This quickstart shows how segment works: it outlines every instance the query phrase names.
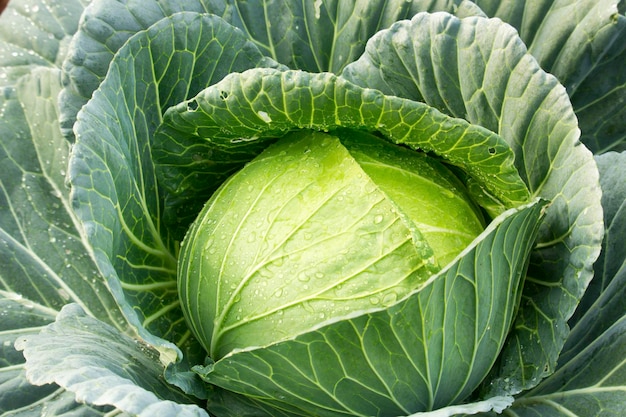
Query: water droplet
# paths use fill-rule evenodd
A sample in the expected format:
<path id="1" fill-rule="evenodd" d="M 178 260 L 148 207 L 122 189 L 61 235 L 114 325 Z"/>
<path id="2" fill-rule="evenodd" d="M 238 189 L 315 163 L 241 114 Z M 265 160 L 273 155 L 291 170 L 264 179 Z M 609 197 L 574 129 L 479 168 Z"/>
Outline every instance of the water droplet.
<path id="1" fill-rule="evenodd" d="M 383 215 L 376 215 L 374 218 L 374 223 L 376 224 L 380 224 L 383 220 Z"/>
<path id="2" fill-rule="evenodd" d="M 442 190 L 443 195 L 448 198 L 454 198 L 455 196 L 455 194 L 450 190 L 444 189 L 446 190 Z"/>
<path id="3" fill-rule="evenodd" d="M 260 119 L 266 123 L 271 123 L 272 120 L 268 113 L 264 111 L 258 111 L 257 114 Z"/>
<path id="4" fill-rule="evenodd" d="M 281 297 L 282 297 L 283 293 L 283 289 L 280 288 L 278 289 L 274 292 L 274 296 L 278 298 Z"/>
<path id="5" fill-rule="evenodd" d="M 397 301 L 398 297 L 398 294 L 394 292 L 392 292 L 385 295 L 382 300 L 382 304 L 385 306 L 389 306 L 393 304 Z"/>
<path id="6" fill-rule="evenodd" d="M 261 268 L 263 269 L 260 269 L 259 273 L 262 277 L 266 278 L 270 278 L 274 276 L 274 275 L 270 270 L 266 268 Z"/>

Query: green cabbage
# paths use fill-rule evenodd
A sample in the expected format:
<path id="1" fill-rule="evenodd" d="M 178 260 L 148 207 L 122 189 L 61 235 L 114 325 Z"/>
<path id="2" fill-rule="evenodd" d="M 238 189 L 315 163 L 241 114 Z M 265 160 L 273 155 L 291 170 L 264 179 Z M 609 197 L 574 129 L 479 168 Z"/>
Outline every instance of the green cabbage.
<path id="1" fill-rule="evenodd" d="M 339 136 L 311 131 L 302 131 L 282 138 L 225 182 L 213 195 L 186 236 L 179 260 L 179 295 L 190 327 L 212 358 L 217 359 L 236 349 L 266 345 L 302 334 L 329 320 L 372 309 L 390 306 L 420 287 L 471 243 L 485 229 L 482 216 L 458 178 L 436 159 L 390 143 L 365 132 L 340 132 Z"/>
<path id="2" fill-rule="evenodd" d="M 322 0 L 295 2 L 288 0 L 11 0 L 0 19 L 0 415 L 52 414 L 223 417 L 365 417 L 494 415 L 615 416 L 624 415 L 626 319 L 624 307 L 625 159 L 625 144 L 626 26 L 624 0 Z"/>

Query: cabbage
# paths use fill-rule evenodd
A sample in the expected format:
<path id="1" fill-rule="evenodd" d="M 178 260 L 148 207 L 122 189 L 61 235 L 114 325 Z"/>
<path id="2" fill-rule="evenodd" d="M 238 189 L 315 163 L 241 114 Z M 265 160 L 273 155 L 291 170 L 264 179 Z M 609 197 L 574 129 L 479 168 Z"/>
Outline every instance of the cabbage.
<path id="1" fill-rule="evenodd" d="M 341 135 L 343 140 L 329 134 L 304 131 L 287 136 L 267 149 L 224 183 L 213 195 L 186 236 L 179 260 L 179 295 L 190 327 L 212 358 L 221 358 L 236 349 L 266 345 L 307 332 L 330 319 L 335 320 L 359 312 L 391 305 L 424 285 L 430 277 L 457 256 L 484 229 L 482 216 L 469 197 L 464 185 L 440 162 L 432 158 L 389 143 L 364 132 Z"/>
<path id="2" fill-rule="evenodd" d="M 228 417 L 448 416 L 470 414 L 617 416 L 624 415 L 626 323 L 624 305 L 624 144 L 626 24 L 623 0 L 436 0 L 274 1 L 194 0 L 10 0 L 0 20 L 0 415 L 51 414 Z"/>

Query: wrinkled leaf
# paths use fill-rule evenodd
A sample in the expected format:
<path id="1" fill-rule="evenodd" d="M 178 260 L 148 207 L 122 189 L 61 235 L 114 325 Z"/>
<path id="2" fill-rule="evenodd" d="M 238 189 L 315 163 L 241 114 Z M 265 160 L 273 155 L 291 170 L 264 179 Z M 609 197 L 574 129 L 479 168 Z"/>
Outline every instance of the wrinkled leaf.
<path id="1" fill-rule="evenodd" d="M 602 252 L 594 267 L 595 276 L 585 294 L 571 322 L 573 329 L 559 360 L 561 364 L 567 363 L 572 357 L 594 341 L 612 325 L 626 315 L 626 247 L 623 243 L 626 235 L 626 185 L 624 178 L 626 167 L 626 153 L 609 152 L 596 157 L 600 172 L 600 179 L 603 192 L 602 199 L 606 232 L 602 246 Z"/>
<path id="2" fill-rule="evenodd" d="M 496 19 L 470 18 L 459 20 L 444 14 L 420 14 L 409 22 L 399 22 L 386 31 L 381 31 L 370 40 L 363 57 L 346 68 L 342 75 L 360 85 L 379 89 L 385 93 L 424 101 L 448 114 L 463 118 L 498 133 L 513 149 L 516 155 L 515 163 L 532 194 L 551 201 L 544 224 L 540 232 L 539 243 L 533 254 L 517 321 L 500 361 L 485 388 L 489 396 L 515 393 L 533 386 L 554 370 L 558 356 L 568 332 L 567 323 L 591 277 L 592 264 L 598 255 L 603 232 L 597 169 L 590 152 L 578 143 L 579 132 L 576 119 L 565 90 L 554 77 L 542 71 L 512 28 Z"/>
<path id="3" fill-rule="evenodd" d="M 483 13 L 474 3 L 466 0 L 411 1 L 399 0 L 388 1 L 378 0 L 350 2 L 336 1 L 294 2 L 286 0 L 268 2 L 255 0 L 237 1 L 186 0 L 173 2 L 166 0 L 95 0 L 85 12 L 83 21 L 70 47 L 64 65 L 67 86 L 60 98 L 62 109 L 61 125 L 66 136 L 73 138 L 72 126 L 76 119 L 76 115 L 105 77 L 110 62 L 115 54 L 132 35 L 149 27 L 161 19 L 182 11 L 216 14 L 244 32 L 246 37 L 256 44 L 265 55 L 293 68 L 314 71 L 330 70 L 337 71 L 360 55 L 367 39 L 378 30 L 388 26 L 396 20 L 410 17 L 419 11 L 444 10 L 463 15 L 471 15 Z"/>
<path id="4" fill-rule="evenodd" d="M 437 154 L 450 163 L 464 168 L 481 187 L 499 199 L 504 207 L 511 207 L 527 201 L 528 195 L 526 187 L 513 165 L 513 154 L 501 138 L 489 131 L 461 120 L 451 118 L 422 103 L 384 95 L 374 89 L 360 88 L 330 73 L 312 73 L 261 68 L 230 75 L 220 82 L 208 88 L 192 99 L 169 109 L 155 139 L 154 158 L 165 188 L 171 193 L 172 207 L 182 207 L 176 212 L 181 219 L 193 218 L 211 194 L 228 175 L 258 154 L 271 140 L 297 128 L 324 130 L 346 127 L 380 132 L 391 141 Z"/>
<path id="5" fill-rule="evenodd" d="M 626 18 L 623 11 L 618 10 L 620 0 L 568 0 L 564 1 L 546 0 L 474 0 L 490 16 L 498 17 L 516 27 L 532 55 L 536 57 L 543 69 L 556 76 L 568 91 L 582 131 L 581 139 L 595 154 L 611 150 L 622 150 L 626 148 L 626 132 L 623 127 L 626 123 L 626 73 L 623 69 L 623 64 L 626 60 Z"/>
<path id="6" fill-rule="evenodd" d="M 22 367 L 23 356 L 14 350 L 12 341 L 18 336 L 38 331 L 38 327 L 50 322 L 63 305 L 69 302 L 81 303 L 92 314 L 124 331 L 132 332 L 90 256 L 77 221 L 70 208 L 69 191 L 63 184 L 69 149 L 56 124 L 56 95 L 61 88 L 59 70 L 52 68 L 39 68 L 20 79 L 14 95 L 0 102 L 0 162 L 2 169 L 0 176 L 0 285 L 3 303 L 9 303 L 1 308 L 4 339 L 0 356 L 2 385 L 0 389 L 0 409 L 8 412 L 37 413 L 41 408 L 41 401 L 46 401 L 50 409 L 73 409 L 78 412 L 97 413 L 92 407 L 72 405 L 74 396 L 54 386 L 36 388 L 27 383 Z"/>
<path id="7" fill-rule="evenodd" d="M 152 134 L 161 121 L 161 114 L 164 108 L 183 100 L 206 85 L 216 81 L 231 71 L 268 63 L 251 43 L 218 17 L 194 13 L 178 13 L 157 23 L 147 31 L 137 34 L 120 50 L 99 90 L 79 114 L 75 130 L 77 138 L 70 163 L 69 180 L 72 186 L 72 202 L 74 210 L 83 223 L 98 265 L 109 281 L 120 304 L 143 338 L 163 351 L 163 362 L 172 362 L 181 353 L 177 348 L 188 349 L 193 363 L 201 362 L 201 351 L 191 336 L 180 311 L 176 285 L 177 238 L 163 222 L 163 202 L 151 158 Z"/>
<path id="8" fill-rule="evenodd" d="M 76 400 L 100 406 L 113 405 L 118 409 L 141 417 L 158 416 L 188 416 L 207 417 L 206 411 L 194 404 L 193 399 L 184 395 L 162 378 L 163 368 L 158 359 L 159 353 L 151 347 L 125 335 L 118 330 L 88 315 L 77 304 L 69 304 L 62 309 L 54 323 L 44 328 L 40 333 L 23 336 L 16 342 L 16 348 L 22 350 L 26 359 L 26 372 L 30 381 L 37 385 L 54 383 L 76 394 Z"/>
<path id="9" fill-rule="evenodd" d="M 535 202 L 531 205 L 508 211 L 492 222 L 485 232 L 451 266 L 424 288 L 386 309 L 355 314 L 355 318 L 330 321 L 318 329 L 263 348 L 252 348 L 230 354 L 216 362 L 196 369 L 207 382 L 266 403 L 291 415 L 344 416 L 392 416 L 436 409 L 463 401 L 485 377 L 506 337 L 515 311 L 528 254 L 532 247 L 544 204 Z M 508 256 L 492 256 L 503 253 Z"/>
<path id="10" fill-rule="evenodd" d="M 131 36 L 148 28 L 160 20 L 182 11 L 204 13 L 208 12 L 217 13 L 225 7 L 221 3 L 208 0 L 179 0 L 174 2 L 165 0 L 95 0 L 84 11 L 80 25 L 68 48 L 67 55 L 63 62 L 65 87 L 59 98 L 61 106 L 60 124 L 64 135 L 73 140 L 74 136 L 73 128 L 77 114 L 81 108 L 91 97 L 105 77 L 110 63 L 116 53 Z"/>
<path id="11" fill-rule="evenodd" d="M 37 66 L 52 67 L 60 67 L 62 61 L 65 57 L 67 44 L 77 28 L 79 17 L 89 0 L 69 0 L 61 2 L 51 2 L 44 0 L 12 0 L 0 18 L 0 87 L 14 84 L 20 76 L 28 73 Z"/>

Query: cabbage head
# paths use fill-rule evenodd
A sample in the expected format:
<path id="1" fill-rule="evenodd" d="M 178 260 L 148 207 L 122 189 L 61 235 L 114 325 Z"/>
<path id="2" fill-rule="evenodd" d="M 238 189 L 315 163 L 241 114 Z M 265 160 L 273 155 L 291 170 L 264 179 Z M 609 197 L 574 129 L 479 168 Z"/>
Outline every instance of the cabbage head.
<path id="1" fill-rule="evenodd" d="M 482 215 L 461 182 L 444 164 L 429 156 L 392 144 L 366 132 L 342 132 L 335 135 L 311 131 L 302 131 L 282 138 L 229 179 L 214 193 L 187 235 L 179 261 L 179 295 L 191 328 L 212 358 L 221 358 L 236 349 L 266 345 L 304 333 L 325 322 L 375 308 L 390 306 L 425 284 L 431 276 L 453 260 L 485 228 Z"/>

